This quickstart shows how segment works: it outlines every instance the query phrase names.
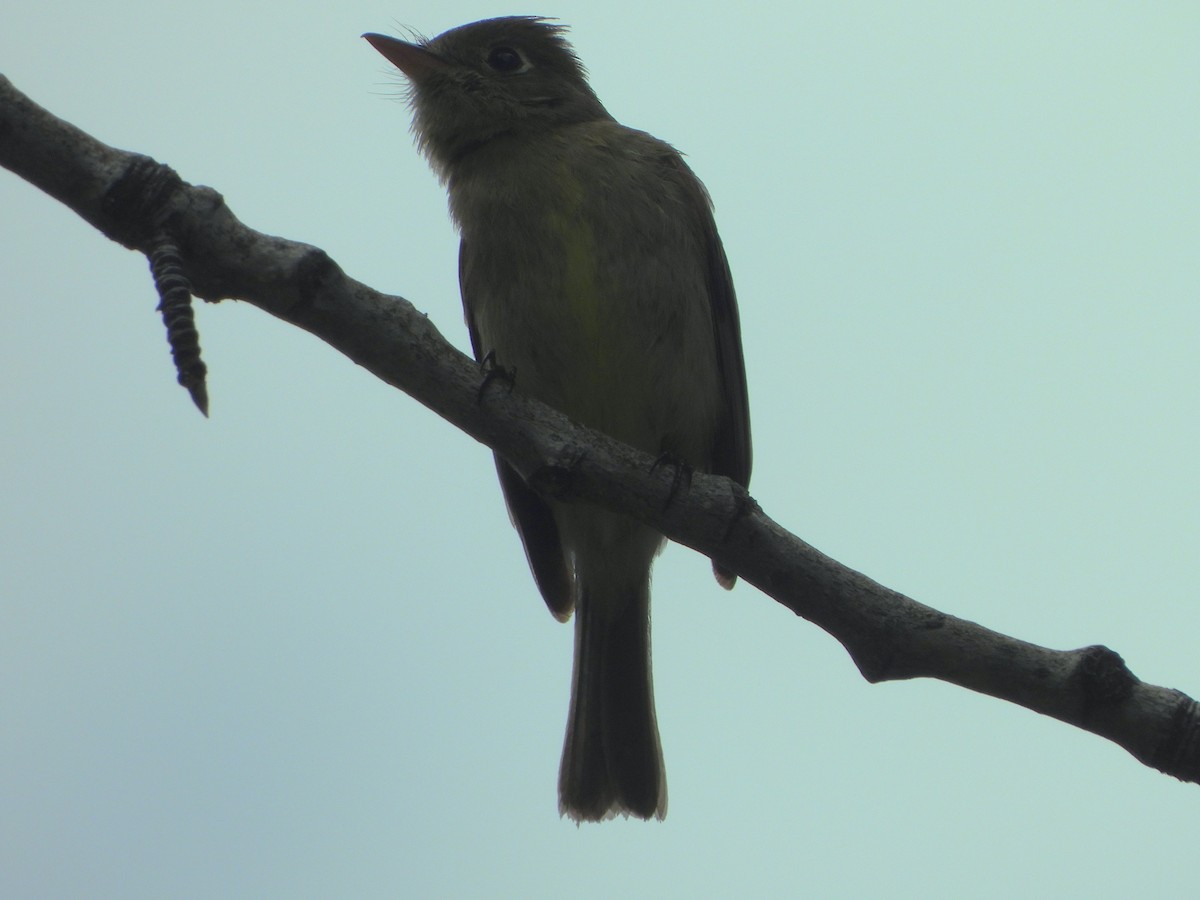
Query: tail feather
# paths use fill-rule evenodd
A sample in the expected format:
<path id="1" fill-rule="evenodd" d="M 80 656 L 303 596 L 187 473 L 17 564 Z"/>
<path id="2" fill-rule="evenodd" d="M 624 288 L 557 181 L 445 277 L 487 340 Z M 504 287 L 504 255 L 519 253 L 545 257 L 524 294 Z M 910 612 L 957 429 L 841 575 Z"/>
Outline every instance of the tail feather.
<path id="1" fill-rule="evenodd" d="M 585 585 L 576 603 L 575 659 L 571 706 L 559 780 L 560 812 L 578 821 L 599 821 L 621 813 L 642 818 L 663 818 L 666 811 L 666 786 L 652 691 L 649 622 L 649 585 L 645 583 L 617 597 L 590 595 Z"/>

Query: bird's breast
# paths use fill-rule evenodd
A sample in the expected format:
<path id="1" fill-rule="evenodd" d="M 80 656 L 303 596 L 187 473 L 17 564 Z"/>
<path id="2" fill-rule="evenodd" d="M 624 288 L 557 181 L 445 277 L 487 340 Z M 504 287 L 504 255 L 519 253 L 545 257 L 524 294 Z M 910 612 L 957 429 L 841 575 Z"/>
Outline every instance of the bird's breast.
<path id="1" fill-rule="evenodd" d="M 464 302 L 483 351 L 493 350 L 497 362 L 516 371 L 516 385 L 575 419 L 656 454 L 679 432 L 696 436 L 675 452 L 695 458 L 716 414 L 717 387 L 712 329 L 701 253 L 685 221 L 673 221 L 663 213 L 668 205 L 643 189 L 630 190 L 637 180 L 628 173 L 611 171 L 615 161 L 602 155 L 592 166 L 581 166 L 569 154 L 547 154 L 523 159 L 523 171 L 497 171 L 488 179 L 458 185 L 452 208 L 463 235 L 462 286 Z"/>

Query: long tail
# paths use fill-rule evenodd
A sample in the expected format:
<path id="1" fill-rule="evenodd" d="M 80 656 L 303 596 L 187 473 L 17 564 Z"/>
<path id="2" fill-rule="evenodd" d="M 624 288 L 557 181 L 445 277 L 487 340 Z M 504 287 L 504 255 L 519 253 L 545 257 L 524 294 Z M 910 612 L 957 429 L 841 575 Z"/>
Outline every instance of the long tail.
<path id="1" fill-rule="evenodd" d="M 665 775 L 653 701 L 650 652 L 648 578 L 637 587 L 605 595 L 583 584 L 576 601 L 575 650 L 572 696 L 559 780 L 560 812 L 577 821 L 598 821 L 620 814 L 663 819 L 667 801 Z"/>

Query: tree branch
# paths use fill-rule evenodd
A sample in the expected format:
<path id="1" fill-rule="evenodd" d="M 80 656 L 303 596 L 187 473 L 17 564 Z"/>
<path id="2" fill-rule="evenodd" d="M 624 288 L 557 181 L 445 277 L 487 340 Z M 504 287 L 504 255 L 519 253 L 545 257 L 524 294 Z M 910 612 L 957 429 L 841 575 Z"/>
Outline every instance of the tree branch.
<path id="1" fill-rule="evenodd" d="M 841 641 L 868 682 L 929 676 L 1001 698 L 1108 738 L 1148 765 L 1186 781 L 1200 781 L 1200 712 L 1195 701 L 1180 692 L 1139 682 L 1116 653 L 1101 646 L 1058 652 L 1027 643 L 924 606 L 834 561 L 776 524 L 736 483 L 697 472 L 688 490 L 672 497 L 672 473 L 654 468 L 650 457 L 573 423 L 555 411 L 496 382 L 481 390 L 482 376 L 476 363 L 449 344 L 429 321 L 402 298 L 381 294 L 350 278 L 320 249 L 256 232 L 239 222 L 215 190 L 186 184 L 172 170 L 144 156 L 111 148 L 37 106 L 0 75 L 0 163 L 65 204 L 111 239 L 147 255 L 164 228 L 176 241 L 194 292 L 205 299 L 240 298 L 317 336 L 386 382 L 402 390 L 479 441 L 500 452 L 538 491 L 565 502 L 588 502 L 631 515 L 718 562 Z"/>

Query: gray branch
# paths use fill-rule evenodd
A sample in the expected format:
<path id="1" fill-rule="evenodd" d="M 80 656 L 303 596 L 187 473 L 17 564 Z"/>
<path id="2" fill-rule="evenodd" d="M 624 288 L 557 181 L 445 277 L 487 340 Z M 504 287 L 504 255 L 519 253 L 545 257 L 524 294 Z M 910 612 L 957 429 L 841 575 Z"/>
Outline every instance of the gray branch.
<path id="1" fill-rule="evenodd" d="M 497 379 L 486 385 L 476 363 L 449 344 L 429 321 L 403 298 L 382 294 L 350 278 L 321 249 L 256 232 L 238 221 L 215 190 L 184 183 L 172 170 L 144 156 L 111 148 L 37 106 L 0 75 L 0 164 L 62 202 L 111 239 L 147 255 L 164 227 L 175 240 L 194 294 L 208 300 L 239 298 L 314 334 L 386 382 L 407 393 L 468 434 L 499 452 L 541 493 L 563 501 L 592 503 L 633 516 L 717 561 L 841 642 L 869 682 L 929 676 L 1009 701 L 1110 739 L 1146 764 L 1185 781 L 1200 781 L 1200 719 L 1196 702 L 1182 692 L 1139 682 L 1114 651 L 1100 645 L 1062 652 L 1023 642 L 917 603 L 830 559 L 777 524 L 737 485 L 723 478 L 697 473 L 688 488 L 672 494 L 673 473 L 638 451 L 576 424 Z"/>

